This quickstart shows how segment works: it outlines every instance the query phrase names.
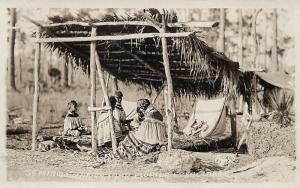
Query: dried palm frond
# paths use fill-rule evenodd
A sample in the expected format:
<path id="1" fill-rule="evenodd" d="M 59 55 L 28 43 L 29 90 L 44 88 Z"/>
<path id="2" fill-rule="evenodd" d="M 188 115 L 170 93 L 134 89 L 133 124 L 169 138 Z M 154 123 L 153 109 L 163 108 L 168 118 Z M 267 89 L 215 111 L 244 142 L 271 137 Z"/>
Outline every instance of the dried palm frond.
<path id="1" fill-rule="evenodd" d="M 230 60 L 225 55 L 218 52 L 209 46 L 194 33 L 186 37 L 178 38 L 167 38 L 169 58 L 175 94 L 182 95 L 188 94 L 197 95 L 202 95 L 210 97 L 221 94 L 225 95 L 238 92 L 238 82 L 240 75 L 238 63 Z M 162 54 L 161 39 L 157 37 L 153 38 L 139 38 L 131 40 L 115 41 L 97 41 L 97 50 L 99 54 L 104 69 L 118 79 L 129 84 L 137 84 L 157 89 L 161 87 L 165 79 L 158 72 L 164 73 L 164 68 Z M 97 27 L 97 35 L 120 35 L 136 33 L 151 33 L 160 32 L 155 28 L 148 25 L 128 25 L 125 21 L 145 21 L 151 23 L 161 24 L 162 20 L 162 14 L 156 9 L 146 9 L 142 11 L 138 11 L 132 15 L 120 16 L 113 12 L 96 19 L 86 15 L 77 15 L 73 17 L 56 16 L 49 18 L 50 23 L 62 23 L 70 21 L 82 21 L 92 24 L 98 22 L 119 22 L 124 21 L 124 25 L 109 25 Z M 57 50 L 60 55 L 67 55 L 73 58 L 77 66 L 82 68 L 85 72 L 89 73 L 89 65 L 90 49 L 89 42 L 82 42 L 80 43 L 47 43 L 46 47 L 53 51 Z M 42 37 L 86 37 L 90 36 L 91 30 L 91 26 L 83 26 L 79 24 L 66 25 L 43 28 Z M 170 11 L 166 11 L 165 14 L 168 23 L 174 23 L 178 21 L 176 14 Z M 144 66 L 139 60 L 134 60 L 132 55 L 137 56 L 144 61 L 151 65 L 157 72 Z M 168 32 L 174 33 L 179 32 L 186 31 L 185 28 L 167 28 Z M 125 53 L 114 53 L 114 52 L 123 50 L 126 49 Z M 151 72 L 143 75 L 145 71 Z"/>

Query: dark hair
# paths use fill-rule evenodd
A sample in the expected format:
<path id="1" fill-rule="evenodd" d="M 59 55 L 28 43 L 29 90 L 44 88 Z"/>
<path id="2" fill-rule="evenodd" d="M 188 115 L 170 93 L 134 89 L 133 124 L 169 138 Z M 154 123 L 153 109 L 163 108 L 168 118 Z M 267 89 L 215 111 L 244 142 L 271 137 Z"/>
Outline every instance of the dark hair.
<path id="1" fill-rule="evenodd" d="M 75 100 L 71 100 L 68 104 L 69 106 L 69 104 L 73 104 L 76 109 L 78 105 L 77 102 Z"/>
<path id="2" fill-rule="evenodd" d="M 139 108 L 146 109 L 151 103 L 148 99 L 139 99 L 137 102 L 138 109 Z"/>
<path id="3" fill-rule="evenodd" d="M 114 96 L 110 96 L 109 99 L 110 103 L 112 108 L 114 108 L 117 102 L 117 101 Z M 106 103 L 106 102 L 103 103 L 105 107 Z"/>
<path id="4" fill-rule="evenodd" d="M 115 91 L 115 95 L 114 93 L 115 97 L 123 98 L 121 97 L 123 97 L 123 93 L 120 91 L 119 90 Z"/>

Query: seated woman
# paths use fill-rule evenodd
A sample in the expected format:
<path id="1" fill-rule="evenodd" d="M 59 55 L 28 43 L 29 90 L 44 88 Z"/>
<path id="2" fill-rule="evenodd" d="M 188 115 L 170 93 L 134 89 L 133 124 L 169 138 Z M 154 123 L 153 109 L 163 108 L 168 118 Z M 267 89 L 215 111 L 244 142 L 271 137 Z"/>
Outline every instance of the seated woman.
<path id="1" fill-rule="evenodd" d="M 78 111 L 77 106 L 78 106 L 76 101 L 72 100 L 68 103 L 68 111 L 64 121 L 64 129 L 62 133 L 63 136 L 80 136 L 85 130 L 86 132 L 86 128 L 80 118 L 77 112 Z"/>
<path id="2" fill-rule="evenodd" d="M 160 146 L 165 145 L 167 141 L 166 127 L 163 121 L 163 117 L 159 111 L 152 105 L 148 99 L 140 99 L 137 103 L 137 108 L 138 118 L 134 120 L 131 124 L 133 130 L 128 133 L 124 140 L 119 143 L 118 149 L 118 153 L 121 158 L 132 158 L 143 155 L 143 154 L 147 154 L 160 148 Z"/>
<path id="3" fill-rule="evenodd" d="M 110 141 L 111 143 L 111 133 L 109 123 L 109 115 L 107 111 L 101 113 L 97 121 L 98 135 L 98 146 L 102 146 L 105 144 L 109 144 Z M 117 104 L 117 101 L 115 97 L 113 96 L 109 97 L 109 98 L 113 112 L 113 117 L 115 129 L 115 134 L 117 139 L 120 139 L 122 135 L 123 130 L 122 126 L 124 121 L 125 123 L 126 119 L 126 116 L 125 112 L 120 104 Z"/>

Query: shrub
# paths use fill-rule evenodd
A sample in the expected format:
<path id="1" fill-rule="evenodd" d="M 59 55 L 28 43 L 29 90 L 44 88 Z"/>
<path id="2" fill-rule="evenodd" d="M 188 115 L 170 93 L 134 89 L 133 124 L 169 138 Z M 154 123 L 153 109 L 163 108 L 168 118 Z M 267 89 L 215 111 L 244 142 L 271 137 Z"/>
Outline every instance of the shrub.
<path id="1" fill-rule="evenodd" d="M 294 123 L 294 113 L 292 109 L 293 105 L 294 99 L 293 95 L 288 91 L 284 89 L 275 89 L 270 92 L 268 99 L 267 97 L 267 100 L 268 104 L 272 112 L 270 114 L 269 119 L 274 121 L 284 127 L 291 125 Z"/>

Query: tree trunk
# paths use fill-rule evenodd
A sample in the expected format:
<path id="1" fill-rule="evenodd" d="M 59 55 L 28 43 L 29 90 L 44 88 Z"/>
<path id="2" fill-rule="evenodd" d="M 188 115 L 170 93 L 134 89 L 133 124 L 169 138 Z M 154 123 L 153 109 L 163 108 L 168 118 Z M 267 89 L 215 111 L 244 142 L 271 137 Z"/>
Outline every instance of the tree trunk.
<path id="1" fill-rule="evenodd" d="M 15 60 L 14 56 L 15 46 L 15 41 L 16 33 L 15 29 L 12 28 L 15 27 L 16 21 L 16 10 L 15 8 L 11 8 L 10 11 L 10 27 L 9 44 L 9 54 L 8 67 L 8 71 L 9 89 L 16 90 L 15 72 Z"/>
<path id="2" fill-rule="evenodd" d="M 45 48 L 43 48 L 41 54 L 43 58 L 41 61 L 43 62 L 42 66 L 43 70 L 43 80 L 48 86 L 48 75 L 49 63 L 45 57 L 49 54 L 46 53 L 48 53 Z"/>
<path id="3" fill-rule="evenodd" d="M 258 14 L 263 10 L 261 9 L 257 10 L 254 10 L 254 13 L 252 19 L 252 36 L 253 44 L 252 48 L 253 46 L 252 55 L 253 53 L 252 62 L 252 67 L 255 68 L 257 67 L 256 62 L 257 55 L 258 51 L 258 44 L 256 34 L 257 36 L 256 31 L 256 22 Z"/>
<path id="4" fill-rule="evenodd" d="M 219 46 L 220 50 L 219 48 L 220 52 L 226 53 L 225 52 L 225 9 L 220 9 L 220 36 L 219 34 L 220 40 L 220 48 Z"/>
<path id="5" fill-rule="evenodd" d="M 273 32 L 272 37 L 273 35 L 272 40 L 272 57 L 273 67 L 272 65 L 274 71 L 279 71 L 278 55 L 277 50 L 277 13 L 276 9 L 273 9 L 272 12 L 272 28 Z"/>
<path id="6" fill-rule="evenodd" d="M 265 27 L 264 38 L 264 69 L 267 69 L 268 57 L 268 52 L 267 45 L 268 39 L 267 41 L 268 35 L 267 31 L 268 27 L 268 15 L 269 14 L 265 13 L 265 21 L 264 19 L 265 23 Z"/>
<path id="7" fill-rule="evenodd" d="M 239 46 L 238 57 L 239 55 L 238 59 L 240 66 L 243 66 L 243 22 L 242 13 L 242 9 L 238 9 L 238 20 L 239 28 L 238 26 L 239 33 L 238 48 Z"/>
<path id="8" fill-rule="evenodd" d="M 49 70 L 52 68 L 53 58 L 53 54 L 52 50 L 50 50 L 49 55 L 49 60 L 48 63 L 47 61 L 48 65 L 47 80 L 48 78 L 47 83 L 49 86 L 49 88 L 53 87 L 53 83 L 54 84 L 52 79 L 49 74 Z"/>
<path id="9" fill-rule="evenodd" d="M 68 64 L 68 69 L 67 67 L 68 75 L 68 86 L 72 86 L 73 84 L 73 74 L 72 59 L 70 58 L 67 60 L 69 61 Z"/>
<path id="10" fill-rule="evenodd" d="M 19 57 L 18 66 L 18 72 L 17 70 L 18 76 L 18 84 L 20 89 L 22 86 L 22 56 Z"/>
<path id="11" fill-rule="evenodd" d="M 64 64 L 62 72 L 62 85 L 63 87 L 67 87 L 70 85 L 68 85 L 69 83 L 68 78 L 69 78 L 68 74 L 69 72 L 68 70 L 69 58 L 66 54 L 65 56 L 65 62 L 62 64 Z M 66 18 L 67 17 L 69 13 L 69 9 L 65 8 L 63 10 L 63 14 Z"/>
<path id="12" fill-rule="evenodd" d="M 238 58 L 239 64 L 242 68 L 244 66 L 243 61 L 243 24 L 242 9 L 238 9 L 238 31 L 239 35 L 238 46 Z M 241 94 L 239 98 L 240 99 L 239 101 L 239 105 L 238 112 L 243 112 L 243 108 L 244 104 L 243 96 Z"/>
<path id="13" fill-rule="evenodd" d="M 63 62 L 61 74 L 62 74 L 61 82 L 61 86 L 66 87 L 68 87 L 68 69 L 67 65 L 68 67 L 67 63 L 68 61 L 68 57 L 69 56 L 65 55 L 65 61 Z"/>

